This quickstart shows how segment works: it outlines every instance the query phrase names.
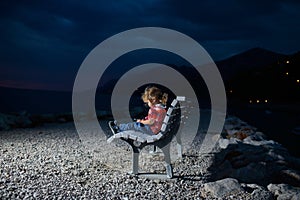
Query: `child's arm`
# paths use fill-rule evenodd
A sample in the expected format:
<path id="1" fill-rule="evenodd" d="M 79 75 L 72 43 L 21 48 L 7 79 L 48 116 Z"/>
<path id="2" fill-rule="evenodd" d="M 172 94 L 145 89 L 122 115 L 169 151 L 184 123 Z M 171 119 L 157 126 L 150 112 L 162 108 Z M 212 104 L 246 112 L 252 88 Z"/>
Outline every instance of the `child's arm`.
<path id="1" fill-rule="evenodd" d="M 153 124 L 155 120 L 153 119 L 148 119 L 144 120 L 138 120 L 136 121 L 144 124 L 147 125 L 152 125 Z"/>

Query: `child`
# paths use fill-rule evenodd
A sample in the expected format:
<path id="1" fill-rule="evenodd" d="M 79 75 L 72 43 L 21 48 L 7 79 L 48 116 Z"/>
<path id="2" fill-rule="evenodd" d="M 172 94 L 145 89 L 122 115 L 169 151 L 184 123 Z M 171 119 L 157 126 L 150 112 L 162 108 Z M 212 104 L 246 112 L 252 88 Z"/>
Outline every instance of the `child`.
<path id="1" fill-rule="evenodd" d="M 148 104 L 150 108 L 148 112 L 148 116 L 144 119 L 138 119 L 137 122 L 122 124 L 117 125 L 115 122 L 109 121 L 109 125 L 113 133 L 119 132 L 127 130 L 133 130 L 137 131 L 142 132 L 149 135 L 158 134 L 161 128 L 164 118 L 166 114 L 165 106 L 166 104 L 168 95 L 166 93 L 162 93 L 160 89 L 156 87 L 147 87 L 144 92 L 142 96 L 143 101 Z"/>

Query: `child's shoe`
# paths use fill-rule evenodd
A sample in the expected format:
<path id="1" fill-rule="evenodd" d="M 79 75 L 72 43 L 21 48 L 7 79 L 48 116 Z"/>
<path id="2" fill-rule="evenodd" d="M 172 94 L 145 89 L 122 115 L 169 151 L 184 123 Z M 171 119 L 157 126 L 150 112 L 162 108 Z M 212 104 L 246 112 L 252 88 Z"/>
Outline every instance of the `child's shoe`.
<path id="1" fill-rule="evenodd" d="M 119 128 L 116 123 L 116 121 L 109 121 L 108 123 L 110 128 L 114 135 L 115 134 L 119 132 Z"/>

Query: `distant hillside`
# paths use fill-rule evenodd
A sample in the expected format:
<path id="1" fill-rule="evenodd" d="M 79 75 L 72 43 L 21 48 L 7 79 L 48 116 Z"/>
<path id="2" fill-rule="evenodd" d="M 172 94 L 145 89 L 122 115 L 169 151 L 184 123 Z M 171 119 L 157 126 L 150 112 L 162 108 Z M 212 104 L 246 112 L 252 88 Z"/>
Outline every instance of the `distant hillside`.
<path id="1" fill-rule="evenodd" d="M 229 97 L 242 99 L 250 103 L 254 103 L 271 102 L 296 102 L 300 103 L 300 52 L 296 53 L 297 54 L 281 57 L 275 62 L 265 64 L 265 60 L 268 60 L 268 58 L 264 59 L 262 58 L 261 62 L 257 61 L 257 63 L 262 63 L 261 66 L 236 73 L 234 78 L 226 82 L 226 87 L 228 91 Z"/>
<path id="2" fill-rule="evenodd" d="M 260 48 L 255 48 L 216 63 L 224 80 L 229 99 L 240 99 L 245 102 L 260 100 L 261 101 L 269 101 L 300 102 L 300 83 L 296 81 L 300 79 L 300 52 L 293 55 L 285 55 L 276 53 Z M 50 91 L 32 90 L 26 89 L 0 88 L 0 112 L 6 113 L 11 112 L 18 112 L 26 110 L 27 112 L 36 114 L 49 113 L 69 112 L 72 111 L 72 92 Z M 207 87 L 203 79 L 193 67 L 181 66 L 176 66 L 172 66 L 181 73 L 190 83 L 203 103 L 209 105 L 209 95 Z M 96 99 L 96 109 L 110 109 L 110 95 L 114 87 L 117 80 L 111 80 L 102 85 L 100 90 L 97 91 Z"/>
<path id="3" fill-rule="evenodd" d="M 222 76 L 225 81 L 229 80 L 233 78 L 237 75 L 243 72 L 246 72 L 250 70 L 255 70 L 277 62 L 282 60 L 288 55 L 285 55 L 273 52 L 265 49 L 259 48 L 254 48 L 252 49 L 251 49 L 231 57 L 221 61 L 217 61 L 216 64 L 221 72 Z"/>

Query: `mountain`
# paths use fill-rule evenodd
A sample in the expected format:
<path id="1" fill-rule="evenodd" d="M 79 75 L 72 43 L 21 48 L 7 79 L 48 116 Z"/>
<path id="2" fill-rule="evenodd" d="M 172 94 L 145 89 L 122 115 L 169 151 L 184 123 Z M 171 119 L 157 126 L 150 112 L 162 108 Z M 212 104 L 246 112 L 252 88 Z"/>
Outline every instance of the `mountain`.
<path id="1" fill-rule="evenodd" d="M 227 91 L 231 91 L 228 95 L 229 98 L 240 98 L 247 101 L 251 98 L 273 98 L 282 99 L 286 101 L 294 100 L 299 100 L 300 90 L 299 92 L 300 84 L 296 82 L 300 77 L 299 67 L 300 63 L 300 52 L 293 55 L 285 55 L 277 53 L 264 49 L 258 48 L 254 48 L 218 62 L 216 64 L 219 69 L 224 80 Z M 0 88 L 0 112 L 18 112 L 26 110 L 30 113 L 34 113 L 38 114 L 45 113 L 70 112 L 72 109 L 72 92 L 34 90 L 26 89 Z M 183 66 L 177 66 L 172 66 L 187 79 L 197 93 L 201 100 L 210 98 L 206 84 L 202 78 L 193 67 Z M 102 85 L 103 88 L 96 93 L 96 109 L 102 109 L 110 108 L 110 100 L 109 96 L 114 87 L 117 80 L 111 80 Z M 286 75 L 287 71 L 290 74 Z"/>
<path id="2" fill-rule="evenodd" d="M 222 74 L 223 80 L 227 81 L 233 78 L 242 72 L 246 72 L 250 70 L 255 70 L 265 66 L 271 64 L 275 63 L 284 59 L 287 55 L 276 53 L 265 49 L 259 48 L 254 48 L 233 56 L 224 60 L 219 61 L 215 62 L 219 69 L 221 74 Z"/>
<path id="3" fill-rule="evenodd" d="M 256 58 L 260 58 L 263 60 L 257 61 L 256 68 L 253 64 L 253 67 L 246 70 L 240 70 L 236 72 L 234 77 L 226 81 L 226 87 L 229 92 L 228 97 L 237 98 L 241 99 L 250 103 L 258 103 L 262 103 L 262 101 L 267 102 L 291 102 L 300 103 L 300 70 L 299 66 L 300 62 L 300 52 L 287 56 L 283 56 L 279 54 L 270 54 L 268 58 L 266 53 L 256 57 Z M 272 55 L 274 60 L 276 62 L 272 62 Z M 264 56 L 266 56 L 264 60 Z M 237 66 L 233 66 L 233 68 Z"/>

